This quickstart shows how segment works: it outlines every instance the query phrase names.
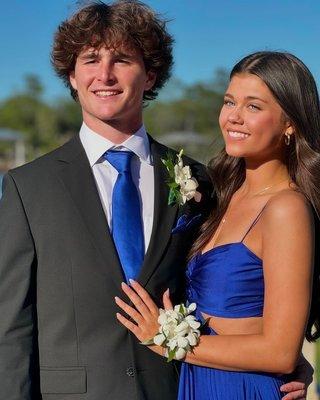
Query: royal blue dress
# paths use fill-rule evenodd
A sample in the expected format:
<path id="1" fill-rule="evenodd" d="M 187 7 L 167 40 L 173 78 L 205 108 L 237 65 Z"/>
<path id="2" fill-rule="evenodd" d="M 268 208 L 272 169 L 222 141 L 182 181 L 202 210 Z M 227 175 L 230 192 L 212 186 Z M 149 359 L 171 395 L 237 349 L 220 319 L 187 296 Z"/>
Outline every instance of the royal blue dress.
<path id="1" fill-rule="evenodd" d="M 262 260 L 243 243 L 243 238 L 240 242 L 224 244 L 213 248 L 205 253 L 196 255 L 189 263 L 187 269 L 187 296 L 188 302 L 197 304 L 197 317 L 202 319 L 201 312 L 213 316 L 228 318 L 261 317 L 263 313 L 264 291 L 264 282 L 262 264 Z M 268 373 L 252 372 L 233 372 L 183 363 L 180 378 L 178 400 L 277 400 L 283 397 L 279 389 L 282 384 L 286 382 L 286 377 Z M 207 334 L 216 335 L 212 328 L 208 328 Z"/>

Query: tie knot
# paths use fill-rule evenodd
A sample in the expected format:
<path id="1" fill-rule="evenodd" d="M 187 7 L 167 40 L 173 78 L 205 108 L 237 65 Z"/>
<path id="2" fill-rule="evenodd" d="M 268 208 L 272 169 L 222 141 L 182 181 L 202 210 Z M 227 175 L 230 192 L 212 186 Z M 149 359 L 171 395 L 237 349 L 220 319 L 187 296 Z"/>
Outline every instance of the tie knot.
<path id="1" fill-rule="evenodd" d="M 131 160 L 134 153 L 130 151 L 121 151 L 109 150 L 103 154 L 103 156 L 118 172 L 119 173 L 130 172 L 131 170 Z"/>

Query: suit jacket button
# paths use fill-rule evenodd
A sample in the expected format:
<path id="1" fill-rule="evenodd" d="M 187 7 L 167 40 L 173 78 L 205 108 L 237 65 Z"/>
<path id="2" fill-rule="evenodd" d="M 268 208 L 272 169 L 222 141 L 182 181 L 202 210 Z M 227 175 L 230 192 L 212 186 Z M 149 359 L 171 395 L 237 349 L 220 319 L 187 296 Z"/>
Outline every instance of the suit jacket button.
<path id="1" fill-rule="evenodd" d="M 130 377 L 134 377 L 135 373 L 134 372 L 134 368 L 131 366 L 126 369 L 126 374 Z"/>

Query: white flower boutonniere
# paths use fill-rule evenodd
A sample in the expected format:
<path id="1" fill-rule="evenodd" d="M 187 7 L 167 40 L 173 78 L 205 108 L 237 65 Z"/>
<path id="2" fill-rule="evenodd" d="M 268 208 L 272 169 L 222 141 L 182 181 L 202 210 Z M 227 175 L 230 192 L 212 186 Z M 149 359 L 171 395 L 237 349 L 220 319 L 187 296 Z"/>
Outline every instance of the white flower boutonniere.
<path id="1" fill-rule="evenodd" d="M 199 203 L 201 199 L 201 194 L 196 190 L 199 185 L 196 179 L 192 177 L 191 170 L 189 166 L 184 166 L 182 158 L 183 152 L 182 148 L 177 157 L 177 161 L 175 164 L 173 159 L 173 155 L 169 153 L 166 159 L 162 159 L 163 164 L 165 165 L 167 170 L 169 174 L 169 178 L 168 185 L 170 189 L 168 201 L 169 205 L 176 203 L 180 205 L 184 205 L 185 203 L 193 198 Z"/>

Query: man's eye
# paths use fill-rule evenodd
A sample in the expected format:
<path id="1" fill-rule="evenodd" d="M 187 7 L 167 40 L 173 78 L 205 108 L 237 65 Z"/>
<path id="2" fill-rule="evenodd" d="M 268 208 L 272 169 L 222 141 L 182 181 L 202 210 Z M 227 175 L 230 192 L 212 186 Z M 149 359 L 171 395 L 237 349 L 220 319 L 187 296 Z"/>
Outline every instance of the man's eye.
<path id="1" fill-rule="evenodd" d="M 234 105 L 234 102 L 228 99 L 225 99 L 224 101 L 224 105 L 229 106 L 230 106 L 230 107 Z"/>
<path id="2" fill-rule="evenodd" d="M 129 63 L 128 59 L 123 58 L 119 58 L 115 61 L 118 63 L 122 63 L 126 64 Z"/>

